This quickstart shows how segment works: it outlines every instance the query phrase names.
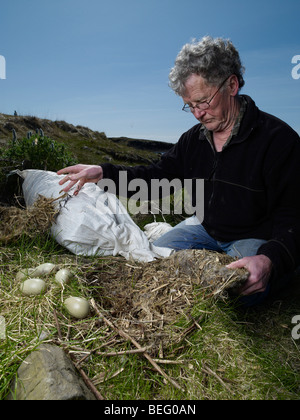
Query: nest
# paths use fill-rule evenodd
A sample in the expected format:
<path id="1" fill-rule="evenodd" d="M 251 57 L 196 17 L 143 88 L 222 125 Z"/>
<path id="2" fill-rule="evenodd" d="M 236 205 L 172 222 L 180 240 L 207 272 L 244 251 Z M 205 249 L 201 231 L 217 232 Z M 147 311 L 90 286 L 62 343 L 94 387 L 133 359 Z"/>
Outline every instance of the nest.
<path id="1" fill-rule="evenodd" d="M 39 196 L 33 206 L 26 209 L 23 209 L 15 207 L 0 207 L 0 242 L 5 242 L 5 243 L 17 240 L 22 236 L 25 235 L 32 238 L 39 234 L 42 234 L 48 231 L 55 219 L 58 213 L 58 211 L 54 204 L 55 199 L 49 199 L 42 196 Z"/>
<path id="2" fill-rule="evenodd" d="M 210 298 L 226 299 L 228 295 L 236 293 L 248 277 L 249 273 L 244 269 L 230 270 L 225 266 L 234 260 L 227 255 L 204 250 L 187 250 L 178 252 L 168 258 L 148 263 L 128 263 L 123 265 L 102 262 L 102 266 L 87 274 L 87 281 L 94 286 L 95 300 L 114 317 L 116 325 L 138 340 L 142 340 L 147 346 L 150 342 L 153 349 L 170 344 L 171 339 L 169 326 L 177 322 L 182 316 L 189 319 L 197 301 Z M 174 327 L 171 338 L 174 343 Z M 183 334 L 180 329 L 179 335 Z"/>

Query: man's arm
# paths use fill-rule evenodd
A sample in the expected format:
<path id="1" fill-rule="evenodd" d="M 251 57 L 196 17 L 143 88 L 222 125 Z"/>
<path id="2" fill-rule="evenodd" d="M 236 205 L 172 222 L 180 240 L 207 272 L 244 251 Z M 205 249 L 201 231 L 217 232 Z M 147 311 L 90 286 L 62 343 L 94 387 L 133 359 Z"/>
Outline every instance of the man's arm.
<path id="1" fill-rule="evenodd" d="M 264 291 L 272 276 L 278 279 L 282 278 L 284 274 L 293 271 L 300 263 L 300 201 L 299 197 L 300 181 L 300 147 L 299 136 L 294 136 L 296 141 L 287 141 L 282 134 L 272 144 L 273 150 L 266 159 L 265 170 L 265 181 L 268 195 L 270 214 L 273 226 L 271 236 L 269 240 L 259 248 L 256 256 L 243 258 L 229 265 L 228 268 L 247 268 L 250 274 L 248 280 L 240 293 L 246 295 Z"/>
<path id="2" fill-rule="evenodd" d="M 172 147 L 173 148 L 163 155 L 160 161 L 151 165 L 135 166 L 123 166 L 106 163 L 101 166 L 93 165 L 84 165 L 80 164 L 62 169 L 57 172 L 58 175 L 66 174 L 67 176 L 58 183 L 63 186 L 66 182 L 70 182 L 62 191 L 67 192 L 77 184 L 77 188 L 74 194 L 77 195 L 78 193 L 85 183 L 96 183 L 105 178 L 111 179 L 115 182 L 117 195 L 119 195 L 119 175 L 120 171 L 127 171 L 127 183 L 134 179 L 143 179 L 151 186 L 151 179 L 161 179 L 166 178 L 170 180 L 177 178 L 184 178 L 182 160 L 183 153 L 180 141 Z"/>

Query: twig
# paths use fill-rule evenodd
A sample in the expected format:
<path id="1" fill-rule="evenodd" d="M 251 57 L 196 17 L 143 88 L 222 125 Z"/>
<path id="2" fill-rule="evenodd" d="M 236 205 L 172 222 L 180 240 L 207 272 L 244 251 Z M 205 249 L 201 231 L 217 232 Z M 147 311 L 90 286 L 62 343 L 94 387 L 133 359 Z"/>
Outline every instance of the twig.
<path id="1" fill-rule="evenodd" d="M 105 356 L 107 357 L 124 355 L 133 354 L 145 353 L 147 349 L 147 347 L 143 347 L 143 348 L 132 350 L 123 351 L 117 352 L 96 352 L 94 353 L 100 356 Z"/>
<path id="2" fill-rule="evenodd" d="M 151 289 L 151 293 L 153 293 L 163 288 L 168 286 L 170 283 L 165 283 L 167 284 L 164 284 L 152 290 Z"/>
<path id="3" fill-rule="evenodd" d="M 77 366 L 77 364 L 73 361 L 75 365 L 82 377 L 85 383 L 93 393 L 97 400 L 105 400 L 104 398 L 92 382 L 88 377 L 84 371 L 81 367 Z"/>
<path id="4" fill-rule="evenodd" d="M 184 337 L 188 335 L 197 328 L 195 324 L 192 324 L 191 326 L 186 329 L 180 334 L 176 340 L 177 343 L 180 343 L 183 339 Z"/>
<path id="5" fill-rule="evenodd" d="M 231 390 L 219 376 L 207 366 L 205 365 L 201 367 L 204 372 L 213 376 L 225 387 L 227 391 L 231 392 Z"/>
<path id="6" fill-rule="evenodd" d="M 107 378 L 106 375 L 101 375 L 101 374 L 95 377 L 93 380 L 94 385 L 98 385 L 106 381 L 108 381 L 114 378 L 124 371 L 124 368 L 122 368 Z"/>
<path id="7" fill-rule="evenodd" d="M 142 267 L 133 266 L 127 263 L 125 265 L 129 267 L 129 268 L 138 269 L 142 269 Z"/>
<path id="8" fill-rule="evenodd" d="M 184 364 L 187 362 L 183 360 L 174 360 L 158 359 L 152 359 L 159 364 L 169 364 L 171 365 Z"/>
<path id="9" fill-rule="evenodd" d="M 198 321 L 201 321 L 203 318 L 203 316 L 201 316 L 198 320 L 197 322 L 196 318 L 195 320 L 191 315 L 190 318 L 194 323 L 197 328 L 201 331 L 202 331 L 202 327 L 200 325 Z"/>
<path id="10" fill-rule="evenodd" d="M 96 304 L 93 298 L 91 301 L 92 306 L 96 312 L 99 317 L 111 328 L 115 330 L 121 336 L 126 340 L 131 342 L 137 349 L 141 350 L 142 348 L 139 343 L 125 332 L 117 327 L 109 320 L 101 314 Z M 175 381 L 166 374 L 151 357 L 147 352 L 143 352 L 143 355 L 150 363 L 155 369 L 158 372 L 169 382 L 176 388 L 181 391 L 185 391 L 178 385 L 176 381 Z"/>
<path id="11" fill-rule="evenodd" d="M 53 313 L 55 322 L 57 329 L 58 336 L 60 341 L 62 341 L 63 340 L 61 331 L 60 326 L 59 324 L 56 310 L 54 309 Z"/>
<path id="12" fill-rule="evenodd" d="M 202 330 L 202 329 L 199 323 L 203 318 L 202 314 L 198 319 L 199 320 L 196 320 L 192 317 L 189 318 L 192 320 L 193 324 L 182 332 L 176 341 L 179 342 L 185 337 L 188 335 L 197 328 L 200 330 Z"/>
<path id="13" fill-rule="evenodd" d="M 79 365 L 80 365 L 88 358 L 93 354 L 95 354 L 99 356 L 109 357 L 125 355 L 131 354 L 135 354 L 144 353 L 147 349 L 147 347 L 142 347 L 144 348 L 134 350 L 130 350 L 117 352 L 100 352 L 96 350 L 93 350 L 89 352 L 83 358 L 76 363 Z"/>

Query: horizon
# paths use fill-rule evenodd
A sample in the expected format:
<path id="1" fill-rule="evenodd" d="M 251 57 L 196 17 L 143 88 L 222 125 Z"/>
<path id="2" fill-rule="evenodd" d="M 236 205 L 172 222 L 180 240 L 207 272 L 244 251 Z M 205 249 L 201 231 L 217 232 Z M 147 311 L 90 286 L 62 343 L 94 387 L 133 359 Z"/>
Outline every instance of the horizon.
<path id="1" fill-rule="evenodd" d="M 0 19 L 0 112 L 6 114 L 30 115 L 51 120 L 63 120 L 71 124 L 85 126 L 94 131 L 104 132 L 109 137 L 123 137 L 175 143 L 185 131 L 198 123 L 194 117 L 181 112 L 183 101 L 168 87 L 168 76 L 177 55 L 183 45 L 206 35 L 231 39 L 238 50 L 245 69 L 245 86 L 240 93 L 250 95 L 259 108 L 283 120 L 300 134 L 300 57 L 299 26 L 300 4 L 298 0 L 288 0 L 283 4 L 278 0 L 253 1 L 249 4 L 234 0 L 224 1 L 216 0 L 212 5 L 200 0 L 188 0 L 183 3 L 166 0 L 139 1 L 135 0 L 108 2 L 101 0 L 56 0 L 42 3 L 38 0 L 15 0 L 2 7 Z"/>

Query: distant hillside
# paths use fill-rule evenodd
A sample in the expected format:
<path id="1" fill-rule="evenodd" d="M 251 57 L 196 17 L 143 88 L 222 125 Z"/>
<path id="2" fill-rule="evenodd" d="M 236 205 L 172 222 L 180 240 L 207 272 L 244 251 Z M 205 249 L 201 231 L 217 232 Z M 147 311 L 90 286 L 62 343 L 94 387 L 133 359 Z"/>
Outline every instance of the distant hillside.
<path id="1" fill-rule="evenodd" d="M 171 148 L 173 144 L 150 140 L 132 139 L 124 137 L 116 138 L 107 138 L 105 133 L 91 130 L 91 129 L 79 125 L 75 126 L 64 121 L 53 121 L 46 119 L 42 119 L 32 116 L 20 116 L 6 115 L 0 113 L 0 148 L 5 148 L 12 137 L 12 130 L 15 130 L 19 139 L 26 136 L 29 131 L 34 134 L 37 129 L 42 129 L 45 135 L 59 142 L 66 144 L 73 155 L 80 162 L 90 164 L 100 164 L 106 162 L 110 162 L 118 164 L 134 165 L 139 164 L 148 164 L 159 159 L 159 154 L 163 153 Z"/>

